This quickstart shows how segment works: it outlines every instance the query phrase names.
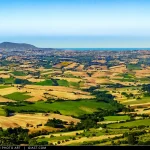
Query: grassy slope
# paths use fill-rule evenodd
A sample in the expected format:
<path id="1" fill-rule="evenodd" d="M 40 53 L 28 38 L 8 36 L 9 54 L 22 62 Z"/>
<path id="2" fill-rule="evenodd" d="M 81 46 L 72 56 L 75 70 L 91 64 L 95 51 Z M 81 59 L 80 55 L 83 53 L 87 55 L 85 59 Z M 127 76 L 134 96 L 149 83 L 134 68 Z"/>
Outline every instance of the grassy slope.
<path id="1" fill-rule="evenodd" d="M 70 87 L 68 86 L 73 86 L 77 88 L 79 87 L 79 83 L 73 82 L 69 82 L 66 80 L 57 80 L 58 85 L 61 86 Z M 44 81 L 43 81 L 35 83 L 35 85 L 48 86 L 52 86 L 53 85 L 53 81 L 51 80 L 46 80 Z"/>
<path id="2" fill-rule="evenodd" d="M 11 73 L 14 74 L 16 76 L 26 76 L 26 74 L 22 71 L 15 71 Z"/>
<path id="3" fill-rule="evenodd" d="M 127 115 L 123 115 L 125 116 L 110 116 L 104 117 L 105 121 L 116 121 L 125 120 L 129 120 L 131 118 Z"/>
<path id="4" fill-rule="evenodd" d="M 5 78 L 4 80 L 6 84 L 10 84 L 14 83 L 14 78 Z"/>
<path id="5" fill-rule="evenodd" d="M 107 127 L 112 128 L 120 128 L 122 126 L 126 127 L 130 127 L 142 125 L 150 126 L 150 119 L 146 119 L 142 120 L 137 120 L 129 122 L 122 123 L 118 123 L 112 124 L 107 125 Z"/>
<path id="6" fill-rule="evenodd" d="M 5 116 L 6 114 L 3 108 L 0 107 L 0 116 Z"/>
<path id="7" fill-rule="evenodd" d="M 0 89 L 9 88 L 11 86 L 0 85 Z"/>
<path id="8" fill-rule="evenodd" d="M 7 106 L 7 108 L 8 108 L 15 111 L 19 112 L 21 110 L 27 111 L 26 110 L 30 111 L 34 110 L 41 111 L 59 111 L 62 113 L 60 114 L 68 115 L 72 115 L 77 116 L 88 113 L 91 113 L 97 110 L 97 108 L 110 109 L 114 109 L 116 108 L 111 105 L 103 102 L 97 102 L 93 100 L 84 100 L 80 101 L 71 101 L 59 102 L 49 103 L 41 102 L 37 102 L 34 104 L 28 104 L 25 106 L 15 107 L 17 106 Z"/>
<path id="9" fill-rule="evenodd" d="M 69 82 L 65 80 L 57 80 L 57 82 L 59 85 L 60 86 L 64 86 L 69 87 Z"/>
<path id="10" fill-rule="evenodd" d="M 141 66 L 137 64 L 129 64 L 127 65 L 127 69 L 131 70 L 129 69 L 136 70 L 140 70 L 141 68 Z"/>
<path id="11" fill-rule="evenodd" d="M 72 137 L 76 137 L 74 136 L 56 136 L 58 137 L 45 138 L 40 138 L 36 141 L 40 142 L 44 141 L 55 142 L 61 140 L 66 140 L 71 138 Z"/>
<path id="12" fill-rule="evenodd" d="M 52 80 L 47 80 L 43 81 L 35 83 L 35 85 L 48 86 L 52 86 L 53 84 Z"/>
<path id="13" fill-rule="evenodd" d="M 14 93 L 6 95 L 3 97 L 14 100 L 19 101 L 25 100 L 30 98 L 33 96 L 26 95 L 27 93 L 14 92 Z"/>

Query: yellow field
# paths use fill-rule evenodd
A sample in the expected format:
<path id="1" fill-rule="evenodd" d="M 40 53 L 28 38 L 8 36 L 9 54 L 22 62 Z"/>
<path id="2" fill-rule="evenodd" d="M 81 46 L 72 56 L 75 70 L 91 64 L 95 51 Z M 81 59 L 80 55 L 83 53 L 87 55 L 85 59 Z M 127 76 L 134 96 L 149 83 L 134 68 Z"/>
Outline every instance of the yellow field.
<path id="1" fill-rule="evenodd" d="M 106 63 L 106 60 L 94 60 L 91 62 L 98 62 L 103 64 Z"/>
<path id="2" fill-rule="evenodd" d="M 103 72 L 105 71 L 95 71 L 97 72 L 93 73 L 92 77 L 104 77 L 108 76 L 108 71 Z"/>
<path id="3" fill-rule="evenodd" d="M 25 76 L 16 76 L 12 75 L 16 78 L 21 79 L 28 79 L 28 80 L 33 77 L 31 75 Z"/>
<path id="4" fill-rule="evenodd" d="M 140 77 L 138 78 L 148 76 L 150 75 L 150 70 L 148 69 L 144 69 L 142 70 L 136 70 L 135 73 L 136 77 Z"/>
<path id="5" fill-rule="evenodd" d="M 0 78 L 10 78 L 10 75 L 8 74 L 0 74 Z"/>
<path id="6" fill-rule="evenodd" d="M 49 119 L 54 119 L 52 118 L 60 119 L 64 121 L 71 122 L 72 120 L 75 124 L 80 121 L 79 120 L 79 119 L 72 118 L 71 116 L 67 116 L 56 114 L 50 114 L 47 116 L 43 115 L 45 114 L 38 113 L 40 114 L 36 113 L 38 114 L 17 114 L 14 116 L 8 117 L 0 116 L 0 127 L 5 128 L 13 127 L 17 127 L 22 126 L 20 127 L 28 128 L 27 125 L 27 123 L 34 126 L 33 127 L 33 128 L 37 126 L 39 124 L 40 124 L 44 125 L 47 121 Z"/>
<path id="7" fill-rule="evenodd" d="M 71 100 L 75 100 L 80 98 L 83 99 L 88 99 L 93 98 L 93 96 L 87 95 L 78 94 L 66 92 L 56 91 L 52 91 L 48 92 L 49 94 L 54 96 L 60 98 Z"/>
<path id="8" fill-rule="evenodd" d="M 20 91 L 15 87 L 8 87 L 6 91 L 6 89 L 0 89 L 0 94 L 1 96 L 9 94 Z"/>
<path id="9" fill-rule="evenodd" d="M 25 101 L 33 101 L 46 100 L 45 95 L 48 99 L 48 97 L 61 98 L 73 100 L 81 98 L 82 99 L 89 99 L 94 97 L 90 95 L 90 93 L 75 89 L 70 87 L 56 86 L 47 86 L 31 85 L 27 85 L 24 87 L 20 89 L 19 90 L 16 86 L 18 85 L 15 85 L 15 87 L 8 87 L 6 91 L 6 89 L 0 89 L 0 95 L 2 96 L 10 94 L 16 92 L 28 92 L 28 95 L 32 96 L 34 96 L 30 98 Z M 51 94 L 49 95 L 43 94 L 45 93 Z M 4 100 L 7 101 L 7 99 Z"/>
<path id="10" fill-rule="evenodd" d="M 11 72 L 12 71 L 0 71 L 0 74 L 7 74 Z"/>
<path id="11" fill-rule="evenodd" d="M 84 65 L 80 65 L 76 68 L 75 69 L 75 70 L 80 71 L 82 71 L 84 67 Z"/>
<path id="12" fill-rule="evenodd" d="M 77 130 L 79 131 L 74 131 L 63 133 L 59 134 L 61 133 L 55 133 L 51 135 L 58 137 L 61 135 L 62 136 L 76 136 L 76 133 L 81 134 L 79 133 L 83 133 L 83 130 Z M 49 135 L 42 135 L 44 136 L 39 136 L 37 137 L 42 137 L 49 138 L 51 136 Z"/>
<path id="13" fill-rule="evenodd" d="M 98 84 L 103 83 L 109 83 L 110 82 L 109 79 L 105 78 L 107 79 L 94 78 L 95 77 L 87 77 L 83 79 L 87 80 L 85 81 L 88 83 Z"/>
<path id="14" fill-rule="evenodd" d="M 115 135 L 104 135 L 96 137 L 92 137 L 86 138 L 88 137 L 83 137 L 79 139 L 75 140 L 72 140 L 64 143 L 58 144 L 61 145 L 65 145 L 77 143 L 81 143 L 85 141 L 87 142 L 88 141 L 94 141 L 106 139 L 115 137 L 119 136 L 118 137 L 122 136 L 122 134 L 119 134 Z"/>
<path id="15" fill-rule="evenodd" d="M 62 62 L 53 66 L 55 68 L 67 67 L 69 65 L 73 63 L 74 62 L 69 62 L 65 61 L 63 62 Z"/>
<path id="16" fill-rule="evenodd" d="M 111 72 L 122 73 L 126 71 L 127 69 L 126 70 L 126 65 L 117 65 L 119 66 L 114 66 L 109 68 L 109 69 Z"/>
<path id="17" fill-rule="evenodd" d="M 32 78 L 28 79 L 28 81 L 33 82 L 41 82 L 46 80 L 44 79 L 39 79 Z"/>
<path id="18" fill-rule="evenodd" d="M 67 66 L 63 68 L 67 69 L 71 69 L 77 66 L 79 64 L 77 63 L 72 63 Z"/>
<path id="19" fill-rule="evenodd" d="M 82 72 L 72 71 L 66 71 L 65 74 L 72 74 L 74 76 L 80 77 L 78 76 L 83 77 L 88 77 L 87 73 L 86 72 Z"/>

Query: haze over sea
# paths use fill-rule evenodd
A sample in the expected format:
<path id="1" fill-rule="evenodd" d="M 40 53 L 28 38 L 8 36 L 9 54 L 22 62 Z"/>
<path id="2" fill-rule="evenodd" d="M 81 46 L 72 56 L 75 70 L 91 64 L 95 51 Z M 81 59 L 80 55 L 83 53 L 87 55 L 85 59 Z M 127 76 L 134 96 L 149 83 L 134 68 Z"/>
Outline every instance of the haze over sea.
<path id="1" fill-rule="evenodd" d="M 82 51 L 92 50 L 93 51 L 124 51 L 137 50 L 150 50 L 150 48 L 61 48 L 64 50 L 69 50 Z"/>

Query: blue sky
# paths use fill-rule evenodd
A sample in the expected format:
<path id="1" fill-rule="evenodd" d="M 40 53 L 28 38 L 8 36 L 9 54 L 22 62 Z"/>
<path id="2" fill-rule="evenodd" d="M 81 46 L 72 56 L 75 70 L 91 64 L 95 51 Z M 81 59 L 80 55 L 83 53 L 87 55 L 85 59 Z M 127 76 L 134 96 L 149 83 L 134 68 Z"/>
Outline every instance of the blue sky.
<path id="1" fill-rule="evenodd" d="M 26 42 L 41 47 L 66 47 L 109 47 L 150 47 L 150 10 L 149 8 L 150 4 L 150 0 L 0 0 L 0 42 L 6 41 L 17 42 Z"/>

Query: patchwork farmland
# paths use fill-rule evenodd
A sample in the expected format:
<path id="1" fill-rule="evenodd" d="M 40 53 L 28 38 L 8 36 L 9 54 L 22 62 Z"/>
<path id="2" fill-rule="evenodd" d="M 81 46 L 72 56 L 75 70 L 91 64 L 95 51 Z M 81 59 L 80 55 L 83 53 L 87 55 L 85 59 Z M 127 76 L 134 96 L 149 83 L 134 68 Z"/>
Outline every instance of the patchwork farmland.
<path id="1" fill-rule="evenodd" d="M 0 61 L 0 128 L 3 129 L 0 133 L 4 138 L 6 134 L 8 139 L 7 142 L 12 144 L 43 145 L 71 145 L 134 145 L 149 144 L 150 120 L 150 64 L 149 51 L 137 51 L 134 55 L 132 51 L 124 52 L 125 51 L 117 52 L 94 51 L 88 52 L 85 51 L 81 52 L 71 51 L 47 50 L 37 50 L 31 53 L 31 56 L 27 55 L 30 51 L 21 52 L 16 53 L 14 50 L 11 56 L 4 55 Z M 12 137 L 16 139 L 16 143 L 11 142 Z M 141 58 L 140 56 L 146 56 Z"/>

